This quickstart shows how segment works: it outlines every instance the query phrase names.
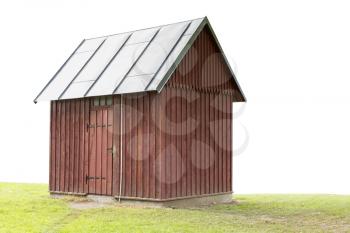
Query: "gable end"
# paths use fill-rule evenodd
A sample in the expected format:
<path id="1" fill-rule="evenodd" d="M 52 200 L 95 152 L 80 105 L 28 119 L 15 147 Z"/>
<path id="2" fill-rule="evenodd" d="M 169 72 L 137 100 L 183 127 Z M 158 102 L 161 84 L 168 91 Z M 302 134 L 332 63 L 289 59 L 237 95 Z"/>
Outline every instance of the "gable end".
<path id="1" fill-rule="evenodd" d="M 206 25 L 197 37 L 190 48 L 185 55 L 167 83 L 166 86 L 174 87 L 178 87 L 205 92 L 227 94 L 233 96 L 233 101 L 238 102 L 243 102 L 245 99 L 237 83 L 233 77 L 222 53 L 214 38 L 208 25 Z"/>

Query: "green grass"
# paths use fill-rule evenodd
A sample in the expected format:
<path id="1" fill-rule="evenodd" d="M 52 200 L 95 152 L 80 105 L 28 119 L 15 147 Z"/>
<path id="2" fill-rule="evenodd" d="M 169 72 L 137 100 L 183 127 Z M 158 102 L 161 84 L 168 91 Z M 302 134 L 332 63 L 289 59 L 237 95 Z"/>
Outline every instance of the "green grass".
<path id="1" fill-rule="evenodd" d="M 21 232 L 107 232 L 243 232 L 350 232 L 350 196 L 328 195 L 236 195 L 235 199 L 240 203 L 238 205 L 228 204 L 195 209 L 168 209 L 134 208 L 111 206 L 103 208 L 79 210 L 70 208 L 69 199 L 59 200 L 50 198 L 47 189 L 47 185 L 35 184 L 20 184 L 0 183 L 0 232 Z"/>

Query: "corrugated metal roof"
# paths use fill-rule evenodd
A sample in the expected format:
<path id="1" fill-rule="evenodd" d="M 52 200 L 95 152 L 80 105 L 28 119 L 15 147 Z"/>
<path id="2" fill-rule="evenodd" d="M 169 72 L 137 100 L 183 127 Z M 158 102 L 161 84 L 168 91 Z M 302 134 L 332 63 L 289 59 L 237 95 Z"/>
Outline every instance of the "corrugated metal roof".
<path id="1" fill-rule="evenodd" d="M 71 99 L 94 96 L 152 91 L 160 91 L 175 69 L 199 33 L 205 25 L 210 25 L 206 17 L 193 20 L 145 29 L 101 37 L 83 40 L 77 48 L 35 99 L 34 102 L 45 100 Z M 234 75 L 231 69 L 234 79 Z"/>

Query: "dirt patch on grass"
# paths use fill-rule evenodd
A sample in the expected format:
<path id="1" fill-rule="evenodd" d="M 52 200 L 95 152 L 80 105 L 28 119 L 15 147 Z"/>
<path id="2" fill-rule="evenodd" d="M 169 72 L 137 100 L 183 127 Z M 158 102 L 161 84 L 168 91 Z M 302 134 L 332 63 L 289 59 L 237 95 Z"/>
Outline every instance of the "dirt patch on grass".
<path id="1" fill-rule="evenodd" d="M 112 206 L 111 204 L 105 203 L 101 203 L 93 201 L 80 201 L 76 202 L 70 202 L 69 205 L 72 209 L 84 210 L 87 209 L 102 208 Z"/>

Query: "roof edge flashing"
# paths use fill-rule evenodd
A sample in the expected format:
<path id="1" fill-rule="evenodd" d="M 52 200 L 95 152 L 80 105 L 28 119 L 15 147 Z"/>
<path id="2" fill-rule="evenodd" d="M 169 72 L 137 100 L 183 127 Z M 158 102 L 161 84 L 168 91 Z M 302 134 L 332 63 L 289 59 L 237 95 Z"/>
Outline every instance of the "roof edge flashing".
<path id="1" fill-rule="evenodd" d="M 233 79 L 235 82 L 243 98 L 243 101 L 240 101 L 241 102 L 246 102 L 246 98 L 244 92 L 243 92 L 241 87 L 232 68 L 226 56 L 218 39 L 208 19 L 207 18 L 207 22 L 208 28 L 209 28 L 212 35 L 220 51 L 232 75 Z"/>
<path id="2" fill-rule="evenodd" d="M 174 24 L 178 24 L 187 22 L 191 22 L 195 20 L 204 19 L 208 17 L 206 16 L 202 17 L 200 17 L 188 20 L 185 20 L 174 23 L 169 23 L 161 25 L 149 27 L 135 30 L 128 31 L 119 33 L 109 34 L 109 35 L 93 37 L 84 39 L 85 40 L 97 39 L 100 38 L 113 36 L 118 35 L 129 33 L 132 33 L 144 30 L 147 30 L 156 28 L 160 28 L 166 26 L 168 26 Z"/>

